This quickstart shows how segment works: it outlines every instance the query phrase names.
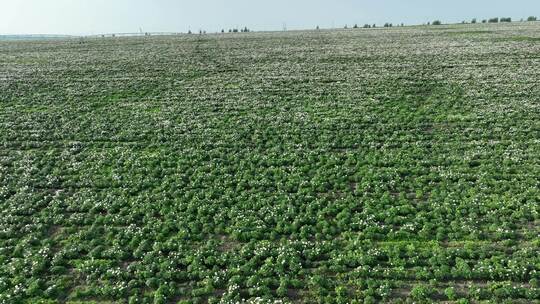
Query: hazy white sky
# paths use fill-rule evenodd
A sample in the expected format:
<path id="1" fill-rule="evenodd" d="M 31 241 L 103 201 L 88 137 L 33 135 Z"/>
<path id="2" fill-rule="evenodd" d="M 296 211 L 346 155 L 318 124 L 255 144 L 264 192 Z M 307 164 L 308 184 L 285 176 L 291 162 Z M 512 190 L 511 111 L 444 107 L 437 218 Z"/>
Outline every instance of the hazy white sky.
<path id="1" fill-rule="evenodd" d="M 525 18 L 530 15 L 540 15 L 540 0 L 413 0 L 225 0 L 100 0 L 0 0 L 0 34 L 91 34 L 121 32 L 138 32 L 139 28 L 151 32 L 160 31 L 183 32 L 189 29 L 196 31 L 202 29 L 212 32 L 230 28 L 247 26 L 255 30 L 280 30 L 285 22 L 289 29 L 313 28 L 317 25 L 325 27 L 370 23 L 380 24 L 385 22 L 413 24 L 417 24 L 437 19 L 447 22 L 457 22 L 475 17 L 479 19 L 498 16 L 508 16 L 516 19 Z"/>

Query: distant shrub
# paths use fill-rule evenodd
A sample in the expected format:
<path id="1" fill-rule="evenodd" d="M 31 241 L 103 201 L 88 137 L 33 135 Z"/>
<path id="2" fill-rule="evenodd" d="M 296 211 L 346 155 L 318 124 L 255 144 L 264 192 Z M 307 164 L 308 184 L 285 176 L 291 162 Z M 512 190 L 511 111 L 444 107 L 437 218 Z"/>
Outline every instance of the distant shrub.
<path id="1" fill-rule="evenodd" d="M 493 18 L 491 18 L 487 21 L 490 23 L 499 23 L 499 18 L 497 17 Z"/>
<path id="2" fill-rule="evenodd" d="M 475 18 L 474 17 L 471 21 L 472 24 L 476 24 L 477 23 L 477 19 Z"/>
<path id="3" fill-rule="evenodd" d="M 537 17 L 535 16 L 529 16 L 527 19 L 527 21 L 537 21 Z"/>
<path id="4" fill-rule="evenodd" d="M 356 24 L 352 27 L 356 29 L 360 27 Z"/>
<path id="5" fill-rule="evenodd" d="M 364 24 L 363 28 L 371 28 L 371 25 L 367 24 Z"/>
<path id="6" fill-rule="evenodd" d="M 394 25 L 391 23 L 386 23 L 385 22 L 384 27 L 391 27 Z"/>
<path id="7" fill-rule="evenodd" d="M 432 25 L 442 25 L 442 22 L 440 20 L 436 20 L 432 22 Z"/>
<path id="8" fill-rule="evenodd" d="M 512 22 L 512 19 L 509 17 L 503 18 L 505 17 L 501 18 L 500 17 L 500 22 Z"/>
<path id="9" fill-rule="evenodd" d="M 483 18 L 482 23 L 487 23 L 487 21 L 488 20 L 484 19 Z"/>

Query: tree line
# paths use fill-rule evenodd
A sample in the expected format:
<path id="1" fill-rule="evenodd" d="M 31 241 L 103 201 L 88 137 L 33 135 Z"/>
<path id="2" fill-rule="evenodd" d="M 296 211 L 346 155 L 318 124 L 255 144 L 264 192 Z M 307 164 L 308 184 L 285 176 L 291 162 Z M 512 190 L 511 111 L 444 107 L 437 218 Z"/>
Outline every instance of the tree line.
<path id="1" fill-rule="evenodd" d="M 510 17 L 492 17 L 494 18 L 490 18 L 481 20 L 481 23 L 508 23 L 513 22 L 512 18 Z M 520 22 L 529 21 L 527 22 L 537 21 L 537 17 L 535 16 L 529 16 L 526 20 L 522 19 L 521 18 Z M 442 21 L 438 20 L 436 20 L 432 22 L 428 22 L 427 25 L 443 25 Z M 464 21 L 460 23 L 465 24 L 469 23 L 474 24 L 479 23 L 479 21 L 475 18 L 473 18 L 470 22 Z"/>
<path id="2" fill-rule="evenodd" d="M 460 23 L 465 24 L 469 23 L 472 24 L 480 23 L 506 23 L 513 22 L 512 17 L 494 17 L 479 21 L 475 18 L 471 19 L 470 22 L 465 21 L 465 20 Z M 221 33 L 239 33 L 237 32 L 245 33 L 253 31 L 247 27 L 241 28 L 231 28 L 227 30 L 221 28 Z M 378 28 L 377 24 L 367 24 L 367 23 L 362 26 L 355 24 L 351 27 L 354 29 L 363 28 Z M 538 21 L 538 18 L 535 16 L 530 16 L 526 19 L 521 19 L 520 22 L 529 21 L 527 22 Z M 440 20 L 436 20 L 429 22 L 423 25 L 443 25 L 444 23 Z M 393 23 L 386 22 L 381 26 L 386 28 L 395 26 Z M 206 31 L 200 29 L 199 34 L 206 34 Z M 320 30 L 320 25 L 316 25 L 316 30 Z M 397 25 L 398 26 L 405 26 L 403 22 Z M 350 27 L 346 24 L 343 28 L 347 29 Z M 192 30 L 188 30 L 188 34 L 192 34 Z"/>
<path id="3" fill-rule="evenodd" d="M 465 20 L 460 23 L 464 24 L 471 23 L 471 24 L 482 23 L 506 23 L 513 22 L 512 17 L 495 17 L 491 18 L 485 19 L 479 21 L 475 18 L 471 19 L 470 22 L 465 21 Z M 375 24 L 365 24 L 362 26 L 357 25 L 359 24 L 354 24 L 353 29 L 362 28 L 375 28 L 378 26 Z M 425 23 L 424 25 L 443 25 L 444 23 L 440 20 L 433 20 L 435 21 Z M 539 19 L 535 16 L 530 16 L 526 19 L 521 19 L 520 22 L 528 21 L 529 22 L 536 21 Z M 394 27 L 395 25 L 387 22 L 382 25 L 382 27 Z M 346 24 L 343 29 L 347 29 L 350 27 Z M 402 24 L 397 25 L 403 27 L 405 23 L 400 23 Z M 317 30 L 321 29 L 317 24 L 316 29 Z"/>

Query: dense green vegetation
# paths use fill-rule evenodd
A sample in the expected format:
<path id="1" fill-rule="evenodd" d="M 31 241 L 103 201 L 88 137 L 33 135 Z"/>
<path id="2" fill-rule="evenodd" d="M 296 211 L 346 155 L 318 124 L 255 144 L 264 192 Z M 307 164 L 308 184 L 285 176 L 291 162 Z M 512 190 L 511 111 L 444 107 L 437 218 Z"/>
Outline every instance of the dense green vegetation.
<path id="1" fill-rule="evenodd" d="M 421 303 L 444 302 L 538 303 L 540 272 L 540 85 L 540 23 L 487 24 L 270 33 L 252 33 L 74 40 L 0 42 L 0 266 L 0 303 L 323 303 Z"/>

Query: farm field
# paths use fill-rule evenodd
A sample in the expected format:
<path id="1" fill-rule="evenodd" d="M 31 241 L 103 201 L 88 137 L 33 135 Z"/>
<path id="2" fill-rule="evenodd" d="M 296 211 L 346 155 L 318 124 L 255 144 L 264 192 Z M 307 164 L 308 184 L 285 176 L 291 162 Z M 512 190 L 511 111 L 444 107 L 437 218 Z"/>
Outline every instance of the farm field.
<path id="1" fill-rule="evenodd" d="M 540 303 L 540 22 L 308 31 L 0 42 L 0 303 L 490 303 Z"/>

